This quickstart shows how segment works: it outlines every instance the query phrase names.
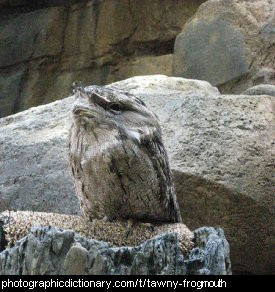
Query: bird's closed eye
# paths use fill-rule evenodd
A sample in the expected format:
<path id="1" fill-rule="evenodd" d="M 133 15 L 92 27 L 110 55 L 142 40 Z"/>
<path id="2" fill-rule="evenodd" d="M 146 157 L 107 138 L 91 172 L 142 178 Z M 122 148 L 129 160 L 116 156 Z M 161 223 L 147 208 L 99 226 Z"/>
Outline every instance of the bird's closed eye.
<path id="1" fill-rule="evenodd" d="M 122 105 L 119 103 L 111 103 L 109 106 L 109 108 L 112 112 L 117 114 L 121 112 L 123 109 Z"/>

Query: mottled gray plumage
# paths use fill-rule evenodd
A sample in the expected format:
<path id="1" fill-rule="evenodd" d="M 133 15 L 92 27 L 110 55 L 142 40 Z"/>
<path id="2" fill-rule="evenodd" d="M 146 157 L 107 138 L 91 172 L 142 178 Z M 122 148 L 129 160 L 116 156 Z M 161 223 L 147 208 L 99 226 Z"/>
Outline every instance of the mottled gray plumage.
<path id="1" fill-rule="evenodd" d="M 91 220 L 95 218 L 100 219 L 105 218 L 109 220 L 124 219 L 131 219 L 144 222 L 182 222 L 166 152 L 161 139 L 161 132 L 156 115 L 146 107 L 140 99 L 126 92 L 117 89 L 100 86 L 91 86 L 84 88 L 79 87 L 75 92 L 77 99 L 73 108 L 73 121 L 69 138 L 70 163 L 75 181 L 76 191 L 79 198 L 82 211 Z"/>

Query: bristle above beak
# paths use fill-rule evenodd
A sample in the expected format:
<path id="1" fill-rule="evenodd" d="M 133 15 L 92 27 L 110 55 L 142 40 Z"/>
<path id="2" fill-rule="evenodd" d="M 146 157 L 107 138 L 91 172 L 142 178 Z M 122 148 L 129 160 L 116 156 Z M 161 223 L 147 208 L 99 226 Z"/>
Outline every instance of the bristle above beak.
<path id="1" fill-rule="evenodd" d="M 95 92 L 92 92 L 90 95 L 90 101 L 96 104 L 100 104 L 98 105 L 105 104 L 109 104 L 110 102 L 107 98 L 102 95 L 99 94 Z"/>

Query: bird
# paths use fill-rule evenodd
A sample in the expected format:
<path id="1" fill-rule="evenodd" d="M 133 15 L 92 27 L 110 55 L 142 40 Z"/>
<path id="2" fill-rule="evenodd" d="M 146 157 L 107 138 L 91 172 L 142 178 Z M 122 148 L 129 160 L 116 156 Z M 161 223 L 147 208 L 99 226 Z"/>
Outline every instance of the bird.
<path id="1" fill-rule="evenodd" d="M 163 143 L 161 129 L 156 114 L 148 108 L 142 100 L 135 95 L 114 86 L 102 86 L 96 85 L 88 86 L 76 85 L 74 89 L 75 101 L 72 108 L 71 118 L 72 122 L 69 134 L 69 162 L 81 210 L 84 217 L 89 221 L 100 219 L 108 221 L 129 220 L 135 222 L 162 223 L 181 223 L 182 219 L 173 181 L 167 153 Z"/>

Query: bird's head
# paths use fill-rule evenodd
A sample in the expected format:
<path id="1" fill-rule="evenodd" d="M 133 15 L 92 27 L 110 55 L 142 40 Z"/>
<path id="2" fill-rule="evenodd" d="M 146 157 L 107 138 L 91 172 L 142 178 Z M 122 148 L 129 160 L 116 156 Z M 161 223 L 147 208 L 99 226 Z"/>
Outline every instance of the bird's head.
<path id="1" fill-rule="evenodd" d="M 75 121 L 80 125 L 87 127 L 88 124 L 92 129 L 116 130 L 120 134 L 122 138 L 129 138 L 139 143 L 145 137 L 156 135 L 160 136 L 160 127 L 156 115 L 150 110 L 146 106 L 143 101 L 133 95 L 121 90 L 104 86 L 90 86 L 88 87 L 80 87 L 75 90 L 75 94 L 77 98 L 73 108 L 73 116 Z"/>

